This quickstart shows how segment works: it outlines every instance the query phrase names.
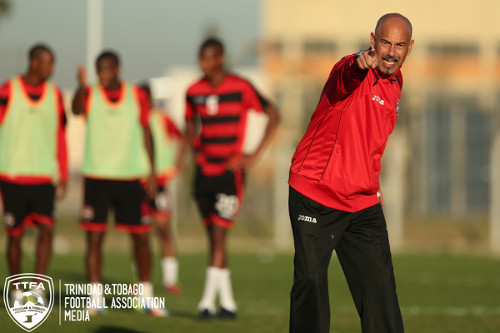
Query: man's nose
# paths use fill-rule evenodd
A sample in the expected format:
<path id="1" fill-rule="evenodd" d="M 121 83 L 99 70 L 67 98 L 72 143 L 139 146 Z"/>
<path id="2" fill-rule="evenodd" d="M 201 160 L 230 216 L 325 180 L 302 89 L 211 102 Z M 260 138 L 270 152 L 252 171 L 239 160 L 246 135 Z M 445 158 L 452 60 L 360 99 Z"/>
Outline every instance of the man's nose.
<path id="1" fill-rule="evenodd" d="M 387 52 L 389 56 L 394 56 L 396 52 L 396 48 L 395 45 L 391 44 L 388 49 L 388 52 Z"/>

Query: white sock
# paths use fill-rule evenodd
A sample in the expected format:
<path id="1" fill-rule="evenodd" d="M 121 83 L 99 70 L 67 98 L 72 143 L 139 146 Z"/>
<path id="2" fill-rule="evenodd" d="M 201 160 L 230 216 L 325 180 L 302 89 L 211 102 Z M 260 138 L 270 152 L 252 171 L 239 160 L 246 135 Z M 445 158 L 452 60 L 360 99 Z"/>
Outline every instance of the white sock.
<path id="1" fill-rule="evenodd" d="M 148 297 L 153 297 L 153 286 L 151 282 L 149 281 L 142 281 L 138 283 L 143 285 L 143 293 L 141 296 L 145 298 Z"/>
<path id="2" fill-rule="evenodd" d="M 174 257 L 164 257 L 161 264 L 162 266 L 163 280 L 163 284 L 167 286 L 172 286 L 177 284 L 178 278 L 178 262 L 176 258 Z"/>
<path id="3" fill-rule="evenodd" d="M 103 295 L 104 294 L 97 292 L 102 290 L 104 292 L 102 288 L 100 287 L 101 283 L 92 283 L 92 291 L 89 296 L 90 296 L 91 304 L 91 309 L 96 310 L 103 305 Z"/>
<path id="4" fill-rule="evenodd" d="M 220 269 L 216 267 L 208 267 L 206 271 L 206 276 L 204 289 L 201 301 L 198 305 L 198 310 L 201 311 L 207 309 L 212 313 L 215 313 L 215 299 L 217 295 L 219 288 L 219 284 L 220 280 L 219 277 L 219 273 Z"/>
<path id="5" fill-rule="evenodd" d="M 231 279 L 230 278 L 230 271 L 227 267 L 223 269 L 220 269 L 219 274 L 220 284 L 219 288 L 220 296 L 220 303 L 221 307 L 229 311 L 236 312 L 237 308 L 233 295 Z"/>

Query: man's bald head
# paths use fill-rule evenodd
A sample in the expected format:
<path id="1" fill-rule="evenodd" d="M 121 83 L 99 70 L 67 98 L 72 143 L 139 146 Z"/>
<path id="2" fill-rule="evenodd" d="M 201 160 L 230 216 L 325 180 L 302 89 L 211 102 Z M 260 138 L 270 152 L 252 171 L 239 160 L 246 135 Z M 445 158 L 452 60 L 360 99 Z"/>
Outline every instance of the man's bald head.
<path id="1" fill-rule="evenodd" d="M 409 33 L 410 39 L 411 41 L 412 35 L 412 25 L 410 21 L 404 16 L 398 13 L 390 13 L 383 15 L 378 21 L 375 28 L 375 30 L 376 36 L 382 26 L 387 22 L 392 21 L 400 21 L 400 23 L 403 23 L 407 25 Z"/>

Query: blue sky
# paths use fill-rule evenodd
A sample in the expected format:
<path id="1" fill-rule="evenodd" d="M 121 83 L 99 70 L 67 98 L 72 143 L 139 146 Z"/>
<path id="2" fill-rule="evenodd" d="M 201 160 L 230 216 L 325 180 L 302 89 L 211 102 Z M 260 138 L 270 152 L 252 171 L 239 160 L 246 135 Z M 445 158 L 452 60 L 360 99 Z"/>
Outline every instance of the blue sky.
<path id="1" fill-rule="evenodd" d="M 167 69 L 177 65 L 197 65 L 197 50 L 207 27 L 215 27 L 226 44 L 229 59 L 232 64 L 243 65 L 256 61 L 248 50 L 257 41 L 259 34 L 259 0 L 103 0 L 103 48 L 117 50 L 122 59 L 123 69 L 123 77 L 132 80 L 139 80 L 162 75 Z M 74 88 L 76 84 L 76 65 L 86 64 L 86 24 L 87 0 L 11 0 L 12 6 L 11 14 L 0 19 L 0 81 L 4 81 L 9 77 L 26 70 L 28 48 L 35 43 L 42 41 L 50 45 L 56 53 L 56 68 L 54 79 L 62 88 Z"/>

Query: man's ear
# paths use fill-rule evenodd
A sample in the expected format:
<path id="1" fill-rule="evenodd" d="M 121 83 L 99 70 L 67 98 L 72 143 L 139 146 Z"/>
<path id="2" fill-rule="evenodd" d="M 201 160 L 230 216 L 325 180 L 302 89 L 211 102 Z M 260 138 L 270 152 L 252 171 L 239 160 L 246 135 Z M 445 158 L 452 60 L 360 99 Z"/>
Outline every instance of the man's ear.
<path id="1" fill-rule="evenodd" d="M 370 35 L 371 47 L 372 50 L 375 50 L 375 33 L 372 32 Z"/>
<path id="2" fill-rule="evenodd" d="M 414 40 L 411 40 L 409 46 L 408 50 L 407 55 L 409 55 L 412 49 L 414 42 Z"/>
<path id="3" fill-rule="evenodd" d="M 221 54 L 219 58 L 219 62 L 221 66 L 224 66 L 226 58 L 225 60 L 225 54 Z"/>

